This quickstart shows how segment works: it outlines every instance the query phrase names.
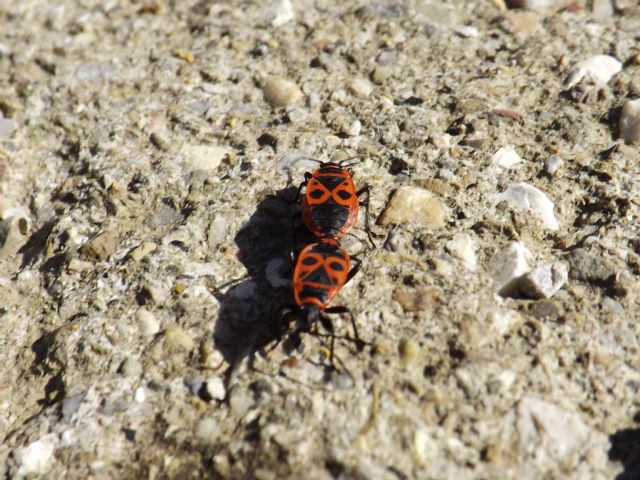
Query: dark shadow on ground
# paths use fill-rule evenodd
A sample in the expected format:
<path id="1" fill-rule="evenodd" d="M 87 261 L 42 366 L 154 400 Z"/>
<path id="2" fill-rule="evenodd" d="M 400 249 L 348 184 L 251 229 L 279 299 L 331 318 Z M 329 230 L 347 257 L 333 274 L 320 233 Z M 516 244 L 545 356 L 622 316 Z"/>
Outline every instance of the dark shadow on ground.
<path id="1" fill-rule="evenodd" d="M 610 436 L 611 447 L 608 453 L 610 461 L 618 461 L 622 464 L 624 471 L 616 477 L 616 480 L 636 480 L 640 479 L 640 428 L 629 428 L 620 430 Z"/>
<path id="2" fill-rule="evenodd" d="M 221 304 L 214 335 L 216 345 L 226 361 L 232 366 L 274 341 L 279 340 L 285 335 L 288 325 L 282 321 L 280 311 L 282 307 L 293 303 L 291 253 L 294 248 L 313 239 L 302 223 L 295 200 L 297 188 L 287 187 L 264 199 L 257 207 L 255 212 L 234 238 L 239 250 L 239 259 L 247 270 L 248 278 L 219 296 Z M 292 218 L 295 219 L 295 241 L 293 231 Z"/>

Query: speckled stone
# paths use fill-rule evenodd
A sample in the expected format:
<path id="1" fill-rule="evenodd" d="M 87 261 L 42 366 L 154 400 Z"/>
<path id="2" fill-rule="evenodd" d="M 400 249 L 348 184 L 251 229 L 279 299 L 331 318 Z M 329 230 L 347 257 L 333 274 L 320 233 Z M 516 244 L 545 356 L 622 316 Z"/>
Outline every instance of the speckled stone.
<path id="1" fill-rule="evenodd" d="M 378 220 L 379 225 L 399 224 L 412 223 L 420 226 L 434 229 L 444 226 L 446 216 L 443 208 L 438 199 L 426 190 L 420 188 L 407 186 L 401 186 L 391 197 L 385 209 Z"/>
<path id="2" fill-rule="evenodd" d="M 268 77 L 263 81 L 262 88 L 265 101 L 274 107 L 282 107 L 290 105 L 303 98 L 303 93 L 297 85 L 291 81 L 280 77 Z"/>

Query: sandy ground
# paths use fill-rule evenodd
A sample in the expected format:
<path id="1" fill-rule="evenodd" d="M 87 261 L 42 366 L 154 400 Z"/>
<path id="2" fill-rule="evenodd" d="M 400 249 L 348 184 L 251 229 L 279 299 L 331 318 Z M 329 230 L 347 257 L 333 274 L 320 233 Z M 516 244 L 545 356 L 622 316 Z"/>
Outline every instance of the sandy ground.
<path id="1" fill-rule="evenodd" d="M 353 1 L 182 1 L 0 0 L 0 455 L 0 478 L 446 479 L 640 479 L 640 369 L 638 317 L 640 153 L 637 146 L 618 141 L 623 102 L 640 97 L 640 9 L 635 1 L 529 2 L 530 9 L 509 8 L 500 1 L 468 0 L 361 3 Z M 357 186 L 370 185 L 369 212 L 377 248 L 369 247 L 364 229 L 366 210 L 343 246 L 362 260 L 362 269 L 333 302 L 351 308 L 366 347 L 357 352 L 347 315 L 334 317 L 336 369 L 331 368 L 328 333 L 322 328 L 299 337 L 283 321 L 280 308 L 292 302 L 290 252 L 310 241 L 291 201 L 309 163 L 304 156 L 325 160 L 359 157 L 353 169 Z M 596 55 L 610 55 L 621 63 L 600 80 L 575 66 Z"/>

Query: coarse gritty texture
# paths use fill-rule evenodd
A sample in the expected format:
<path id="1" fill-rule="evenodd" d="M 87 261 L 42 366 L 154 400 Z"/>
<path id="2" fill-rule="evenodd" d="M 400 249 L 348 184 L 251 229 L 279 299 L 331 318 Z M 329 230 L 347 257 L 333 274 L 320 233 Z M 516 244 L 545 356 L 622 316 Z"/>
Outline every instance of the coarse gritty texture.
<path id="1" fill-rule="evenodd" d="M 616 141 L 623 102 L 640 97 L 638 57 L 640 12 L 636 1 L 574 1 L 563 9 L 514 15 L 502 1 L 475 0 L 384 2 L 329 1 L 0 0 L 0 119 L 0 183 L 0 477 L 86 478 L 407 479 L 637 478 L 640 471 L 638 305 L 640 147 Z M 329 368 L 327 330 L 298 335 L 281 308 L 292 302 L 290 252 L 310 239 L 295 214 L 293 199 L 306 167 L 279 170 L 283 156 L 295 153 L 324 160 L 360 157 L 353 169 L 357 188 L 370 184 L 369 221 L 379 248 L 371 249 L 363 230 L 365 210 L 343 247 L 363 261 L 361 270 L 333 303 L 351 307 L 365 348 L 357 352 L 348 315 L 334 315 L 336 372 Z M 488 261 L 514 241 L 521 241 L 533 254 L 532 267 L 559 262 L 569 265 L 568 282 L 550 299 L 503 298 L 496 294 Z M 423 189 L 443 207 L 445 222 L 429 229 L 401 214 L 402 225 L 376 225 L 392 194 L 402 185 Z M 547 231 L 535 214 L 491 199 L 521 181 L 538 188 L 554 203 L 559 231 Z M 564 82 L 575 63 L 603 53 L 621 60 L 625 68 L 604 86 L 585 79 L 567 90 Z M 474 248 L 477 268 L 450 254 L 445 246 L 462 233 Z M 491 163 L 496 150 L 509 146 L 524 160 L 508 170 Z M 553 155 L 563 160 L 561 168 L 548 175 L 543 162 Z"/>

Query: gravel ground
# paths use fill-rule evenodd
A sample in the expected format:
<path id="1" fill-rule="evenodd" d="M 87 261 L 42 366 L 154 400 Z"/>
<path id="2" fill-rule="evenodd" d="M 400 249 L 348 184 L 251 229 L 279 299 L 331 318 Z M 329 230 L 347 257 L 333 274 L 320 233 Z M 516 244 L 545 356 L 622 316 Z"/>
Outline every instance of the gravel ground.
<path id="1" fill-rule="evenodd" d="M 640 97 L 640 8 L 635 0 L 519 1 L 521 9 L 500 0 L 413 1 L 369 3 L 295 0 L 255 1 L 0 0 L 0 363 L 0 478 L 446 479 L 640 479 L 640 373 L 638 304 L 640 153 L 632 141 L 640 124 L 631 101 Z M 336 370 L 330 367 L 328 333 L 322 328 L 297 338 L 282 329 L 281 307 L 292 303 L 290 253 L 309 241 L 292 200 L 305 171 L 314 168 L 307 155 L 324 161 L 359 157 L 353 169 L 357 186 L 370 185 L 370 202 L 343 246 L 362 260 L 362 269 L 333 302 L 351 308 L 366 347 L 357 352 L 347 315 L 334 317 Z M 377 248 L 369 246 L 363 226 L 368 213 Z"/>

